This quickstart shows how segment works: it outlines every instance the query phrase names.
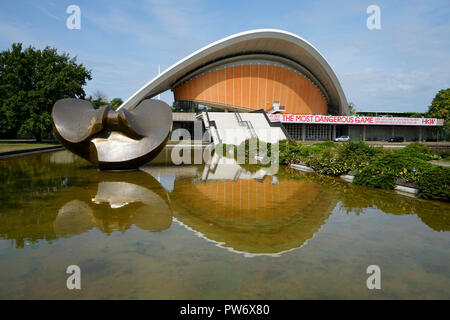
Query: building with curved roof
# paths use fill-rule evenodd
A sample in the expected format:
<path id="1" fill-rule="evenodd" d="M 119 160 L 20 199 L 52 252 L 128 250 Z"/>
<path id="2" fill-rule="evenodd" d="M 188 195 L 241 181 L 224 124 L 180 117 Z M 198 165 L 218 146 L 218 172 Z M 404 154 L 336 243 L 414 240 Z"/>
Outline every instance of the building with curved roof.
<path id="1" fill-rule="evenodd" d="M 312 45 L 301 37 L 286 31 L 271 29 L 258 29 L 238 33 L 209 44 L 176 63 L 146 84 L 121 105 L 120 108 L 133 109 L 144 100 L 154 97 L 163 92 L 169 90 L 173 92 L 176 105 L 175 110 L 184 112 L 203 111 L 201 116 L 194 114 L 174 114 L 173 129 L 187 129 L 192 137 L 196 123 L 202 121 L 202 128 L 209 133 L 215 143 L 230 143 L 235 144 L 254 137 L 267 142 L 274 142 L 289 138 L 305 141 L 329 140 L 341 136 L 347 136 L 351 139 L 358 139 L 378 141 L 395 137 L 410 141 L 439 140 L 438 126 L 443 126 L 443 119 L 427 119 L 406 117 L 366 116 L 362 115 L 350 116 L 347 100 L 336 75 L 322 54 Z M 234 111 L 234 115 L 210 112 L 209 116 L 207 111 Z M 254 111 L 265 114 L 267 121 L 261 121 L 261 115 L 254 115 Z"/>
<path id="2" fill-rule="evenodd" d="M 210 44 L 181 60 L 150 81 L 123 103 L 120 108 L 132 109 L 143 100 L 170 89 L 174 92 L 175 101 L 191 101 L 218 108 L 243 112 L 263 109 L 269 112 L 274 105 L 280 105 L 287 113 L 316 114 L 348 114 L 348 105 L 342 88 L 334 72 L 326 60 L 315 47 L 301 37 L 285 31 L 270 29 L 258 29 L 235 34 Z"/>

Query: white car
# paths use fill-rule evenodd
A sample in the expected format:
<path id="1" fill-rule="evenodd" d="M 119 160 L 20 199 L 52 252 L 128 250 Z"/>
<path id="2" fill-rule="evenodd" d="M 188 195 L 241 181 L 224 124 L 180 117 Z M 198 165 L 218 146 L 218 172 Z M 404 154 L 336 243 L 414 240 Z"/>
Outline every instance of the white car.
<path id="1" fill-rule="evenodd" d="M 336 142 L 346 142 L 350 141 L 350 137 L 348 136 L 341 136 L 333 140 Z"/>

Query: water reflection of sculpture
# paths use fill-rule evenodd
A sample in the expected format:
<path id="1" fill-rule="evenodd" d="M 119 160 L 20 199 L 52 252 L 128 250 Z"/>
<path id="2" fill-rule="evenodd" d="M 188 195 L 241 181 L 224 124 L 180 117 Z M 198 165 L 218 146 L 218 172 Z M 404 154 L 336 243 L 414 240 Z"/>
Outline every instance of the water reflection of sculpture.
<path id="1" fill-rule="evenodd" d="M 108 234 L 115 230 L 124 232 L 134 225 L 142 229 L 152 231 L 166 230 L 171 224 L 173 211 L 177 221 L 201 236 L 231 250 L 252 254 L 277 254 L 300 246 L 316 234 L 335 206 L 352 213 L 365 212 L 368 207 L 376 207 L 389 214 L 415 214 L 432 229 L 439 231 L 450 231 L 449 205 L 445 203 L 409 198 L 390 191 L 354 186 L 338 179 L 319 175 L 308 175 L 281 169 L 275 178 L 264 168 L 251 172 L 233 163 L 225 166 L 220 165 L 203 169 L 199 166 L 141 166 L 142 171 L 114 173 L 93 170 L 92 165 L 66 151 L 61 151 L 0 161 L 0 175 L 2 179 L 0 186 L 0 239 L 14 239 L 17 248 L 44 239 L 49 241 L 62 237 L 85 233 L 92 228 L 96 228 Z"/>
<path id="2" fill-rule="evenodd" d="M 145 187 L 137 185 L 133 183 L 121 181 L 103 181 L 98 183 L 98 190 L 93 198 L 90 193 L 70 201 L 60 208 L 53 224 L 55 234 L 60 235 L 67 235 L 83 233 L 92 228 L 95 227 L 108 234 L 115 230 L 124 232 L 134 225 L 144 230 L 153 231 L 163 231 L 170 227 L 172 220 L 172 216 L 168 199 L 163 190 L 150 190 Z"/>
<path id="3" fill-rule="evenodd" d="M 0 213 L 0 237 L 4 239 L 15 239 L 16 247 L 22 248 L 27 244 L 37 242 L 42 239 L 50 241 L 62 237 L 81 234 L 86 232 L 95 227 L 108 234 L 115 230 L 124 232 L 134 225 L 141 229 L 151 231 L 161 231 L 169 228 L 172 221 L 172 213 L 167 193 L 152 176 L 139 172 L 109 173 L 77 168 L 78 170 L 65 172 L 65 176 L 52 177 L 46 183 L 53 183 L 47 189 L 52 190 L 41 195 L 35 195 L 36 199 L 30 197 L 28 190 L 24 193 L 18 192 L 18 198 L 28 197 L 25 204 L 19 203 L 18 199 L 10 203 L 11 207 L 5 206 Z M 65 163 L 71 159 L 61 154 L 57 157 L 50 157 L 56 161 Z M 42 198 L 51 199 L 43 206 Z M 61 186 L 61 179 L 65 180 L 67 185 Z"/>

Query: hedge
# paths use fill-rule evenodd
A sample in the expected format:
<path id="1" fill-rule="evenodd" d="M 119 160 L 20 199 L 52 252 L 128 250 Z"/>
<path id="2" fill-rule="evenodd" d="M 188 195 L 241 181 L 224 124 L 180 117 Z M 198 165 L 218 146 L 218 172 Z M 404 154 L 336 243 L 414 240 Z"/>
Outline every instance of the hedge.
<path id="1" fill-rule="evenodd" d="M 434 199 L 439 200 L 450 201 L 450 168 L 436 165 L 432 165 L 432 167 L 425 171 L 421 177 L 418 182 L 418 188 L 419 196 L 426 199 Z"/>
<path id="2" fill-rule="evenodd" d="M 392 152 L 384 155 L 357 173 L 353 181 L 355 184 L 381 188 L 384 189 L 393 189 L 395 186 L 395 178 L 401 178 L 408 182 L 417 182 L 423 173 L 433 166 L 433 165 L 413 155 L 402 152 Z"/>
<path id="3" fill-rule="evenodd" d="M 448 185 L 450 168 L 444 168 L 430 164 L 428 160 L 439 158 L 439 156 L 433 154 L 432 149 L 425 145 L 418 143 L 413 143 L 400 150 L 392 151 L 386 151 L 381 147 L 371 146 L 361 141 L 351 141 L 347 143 L 334 143 L 329 141 L 315 144 L 308 146 L 295 141 L 279 141 L 279 163 L 287 165 L 298 163 L 312 167 L 318 174 L 337 176 L 350 172 L 356 172 L 353 183 L 361 185 L 386 189 L 394 189 L 397 179 L 417 186 L 419 190 L 419 196 L 424 198 L 450 201 Z M 248 153 L 249 141 L 244 141 L 246 161 L 254 157 Z M 267 156 L 271 157 L 272 145 L 267 144 Z M 237 146 L 233 146 L 236 157 Z M 256 141 L 258 150 L 260 148 L 258 141 Z M 226 146 L 218 146 L 225 149 Z"/>

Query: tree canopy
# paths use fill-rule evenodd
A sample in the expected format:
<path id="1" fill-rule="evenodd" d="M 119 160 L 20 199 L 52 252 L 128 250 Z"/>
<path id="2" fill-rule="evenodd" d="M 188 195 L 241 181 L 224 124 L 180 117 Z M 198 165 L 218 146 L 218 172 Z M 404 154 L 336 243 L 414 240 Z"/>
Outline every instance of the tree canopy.
<path id="1" fill-rule="evenodd" d="M 88 97 L 86 100 L 90 102 L 96 110 L 97 109 L 106 105 L 110 105 L 112 108 L 116 110 L 123 102 L 124 101 L 120 98 L 115 98 L 110 101 L 108 99 L 104 93 L 98 90 L 97 91 L 93 93 L 93 95 Z"/>
<path id="2" fill-rule="evenodd" d="M 429 116 L 437 118 L 442 118 L 446 120 L 444 121 L 450 121 L 450 88 L 446 88 L 448 89 L 443 89 L 439 91 L 433 99 L 431 104 L 429 107 L 428 112 Z"/>
<path id="3" fill-rule="evenodd" d="M 448 140 L 450 139 L 450 88 L 446 88 L 448 89 L 443 89 L 439 91 L 433 99 L 431 104 L 429 107 L 427 114 L 429 117 L 440 118 L 444 119 L 444 126 L 440 128 L 440 134 L 443 139 Z"/>
<path id="4" fill-rule="evenodd" d="M 18 134 L 23 135 L 33 135 L 38 141 L 49 135 L 52 129 L 51 122 L 51 111 L 54 104 L 57 100 L 65 98 L 85 98 L 85 92 L 83 88 L 87 81 L 91 79 L 91 71 L 87 69 L 81 64 L 76 64 L 76 57 L 70 58 L 67 53 L 59 54 L 56 48 L 45 47 L 42 51 L 31 46 L 23 50 L 21 42 L 13 45 L 11 49 L 0 52 L 0 136 L 7 137 L 14 137 Z"/>
<path id="5" fill-rule="evenodd" d="M 348 107 L 350 114 L 351 115 L 355 115 L 356 113 L 356 108 L 355 106 L 351 101 L 348 106 Z"/>
<path id="6" fill-rule="evenodd" d="M 117 109 L 123 102 L 124 101 L 120 98 L 115 98 L 110 101 L 110 105 L 111 105 L 113 109 Z"/>

